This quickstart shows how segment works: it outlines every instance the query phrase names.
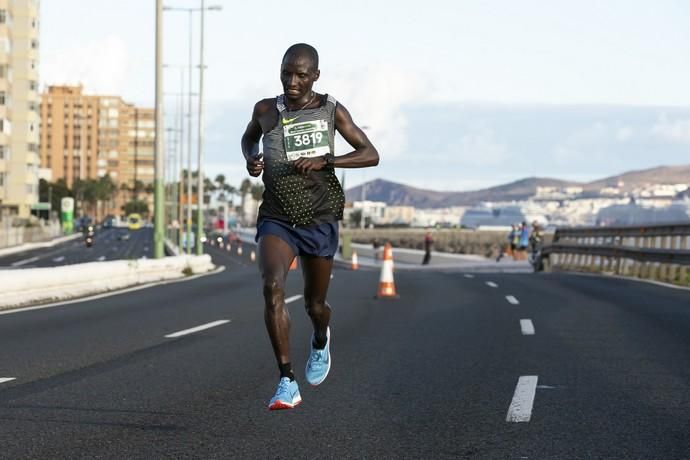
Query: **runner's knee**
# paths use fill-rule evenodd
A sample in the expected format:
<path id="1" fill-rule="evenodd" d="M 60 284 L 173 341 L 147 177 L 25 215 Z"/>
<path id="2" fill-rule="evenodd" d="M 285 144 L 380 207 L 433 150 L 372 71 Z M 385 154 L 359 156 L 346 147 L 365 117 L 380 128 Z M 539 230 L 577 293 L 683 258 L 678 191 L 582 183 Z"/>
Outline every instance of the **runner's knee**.
<path id="1" fill-rule="evenodd" d="M 283 305 L 284 301 L 284 284 L 280 276 L 266 275 L 263 278 L 263 291 L 266 304 L 266 308 L 276 309 Z"/>

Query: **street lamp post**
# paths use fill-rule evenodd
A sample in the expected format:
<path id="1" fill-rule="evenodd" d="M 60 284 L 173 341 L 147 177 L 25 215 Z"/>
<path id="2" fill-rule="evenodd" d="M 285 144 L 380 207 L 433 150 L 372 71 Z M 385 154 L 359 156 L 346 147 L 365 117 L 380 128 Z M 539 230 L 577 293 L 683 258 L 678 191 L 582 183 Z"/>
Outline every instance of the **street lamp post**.
<path id="1" fill-rule="evenodd" d="M 155 120 L 156 131 L 154 191 L 154 258 L 164 258 L 164 170 L 165 158 L 163 133 L 164 135 L 162 69 L 162 37 L 163 33 L 162 24 L 162 0 L 156 0 L 156 29 L 155 72 Z"/>
<path id="2" fill-rule="evenodd" d="M 208 10 L 219 11 L 223 8 L 217 5 L 205 7 L 203 0 L 202 0 L 200 8 L 166 7 L 162 8 L 166 11 L 184 11 L 189 13 L 189 87 L 188 110 L 188 135 L 187 137 L 188 145 L 187 194 L 187 216 L 186 223 L 187 227 L 186 240 L 186 250 L 187 254 L 191 254 L 191 245 L 192 203 L 191 199 L 192 193 L 191 173 L 192 169 L 192 135 L 192 85 L 193 81 L 192 76 L 192 14 L 195 12 L 201 12 L 201 28 L 200 32 L 201 38 L 201 58 L 203 61 L 203 50 L 204 22 L 203 20 L 204 12 Z M 197 253 L 200 254 L 201 211 L 199 211 L 195 241 L 197 248 Z M 198 156 L 199 165 L 198 166 L 199 180 L 203 187 L 202 167 L 201 162 L 203 158 L 199 151 Z M 198 203 L 201 210 L 203 198 L 203 190 L 199 187 Z M 203 85 L 203 62 L 200 68 L 200 86 Z M 200 121 L 198 126 L 201 126 L 203 117 L 200 111 L 199 116 Z M 203 108 L 202 104 L 200 101 L 199 106 L 199 111 Z M 201 102 L 201 91 L 200 89 L 199 96 Z M 199 139 L 200 146 L 203 139 Z M 200 138 L 203 138 L 200 132 Z"/>

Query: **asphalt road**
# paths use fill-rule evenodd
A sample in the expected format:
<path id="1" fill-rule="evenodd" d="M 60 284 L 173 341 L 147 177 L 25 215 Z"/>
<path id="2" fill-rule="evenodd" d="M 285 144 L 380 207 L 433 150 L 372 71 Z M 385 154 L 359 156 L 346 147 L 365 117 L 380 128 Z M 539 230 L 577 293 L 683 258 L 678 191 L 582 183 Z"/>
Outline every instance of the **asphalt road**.
<path id="1" fill-rule="evenodd" d="M 376 300 L 378 271 L 335 269 L 328 301 L 333 305 L 332 330 L 333 367 L 326 381 L 315 389 L 304 382 L 303 369 L 307 357 L 310 326 L 300 299 L 291 303 L 293 361 L 304 402 L 292 411 L 269 412 L 266 407 L 277 383 L 277 371 L 263 324 L 261 285 L 247 245 L 241 257 L 217 248 L 208 248 L 217 263 L 228 267 L 222 273 L 84 302 L 0 316 L 0 378 L 15 378 L 0 384 L 0 458 L 534 458 L 688 458 L 690 454 L 690 292 L 620 279 L 569 275 L 500 275 L 401 271 L 394 274 L 400 300 Z M 300 295 L 302 274 L 292 271 L 286 295 Z M 229 322 L 171 339 L 166 335 L 219 321 Z"/>
<path id="2" fill-rule="evenodd" d="M 92 247 L 86 247 L 82 238 L 77 239 L 56 245 L 52 247 L 35 249 L 0 257 L 0 268 L 14 269 L 57 266 L 99 261 L 149 257 L 153 257 L 153 228 L 146 227 L 132 232 L 125 228 L 118 228 L 98 229 L 95 234 L 94 243 Z"/>

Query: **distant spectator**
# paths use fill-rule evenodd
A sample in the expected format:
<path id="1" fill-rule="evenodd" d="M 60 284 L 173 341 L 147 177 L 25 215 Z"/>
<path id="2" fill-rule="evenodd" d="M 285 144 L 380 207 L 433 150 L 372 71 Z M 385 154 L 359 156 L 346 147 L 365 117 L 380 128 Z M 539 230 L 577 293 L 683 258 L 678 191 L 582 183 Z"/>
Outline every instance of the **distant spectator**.
<path id="1" fill-rule="evenodd" d="M 499 252 L 496 262 L 499 262 L 506 253 L 506 248 L 509 248 L 509 254 L 511 257 L 515 257 L 515 252 L 519 238 L 516 225 L 512 223 L 511 228 L 507 238 L 509 244 L 505 245 L 500 245 Z"/>
<path id="2" fill-rule="evenodd" d="M 379 258 L 379 251 L 380 243 L 376 237 L 372 239 L 372 245 L 374 253 L 374 258 L 377 262 Z"/>
<path id="3" fill-rule="evenodd" d="M 519 229 L 519 240 L 518 244 L 519 258 L 521 260 L 526 260 L 526 250 L 529 244 L 529 228 L 526 222 L 522 222 L 522 223 Z"/>
<path id="4" fill-rule="evenodd" d="M 429 264 L 431 256 L 431 250 L 433 243 L 433 239 L 430 232 L 427 231 L 424 238 L 424 247 L 425 253 L 424 258 L 422 264 L 425 265 Z"/>

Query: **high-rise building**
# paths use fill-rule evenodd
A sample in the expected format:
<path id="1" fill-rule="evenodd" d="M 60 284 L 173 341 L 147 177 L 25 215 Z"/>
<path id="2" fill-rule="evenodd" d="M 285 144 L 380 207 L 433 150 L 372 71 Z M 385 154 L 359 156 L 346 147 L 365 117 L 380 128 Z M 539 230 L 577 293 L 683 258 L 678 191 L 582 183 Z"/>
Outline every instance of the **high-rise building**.
<path id="1" fill-rule="evenodd" d="M 21 217 L 29 216 L 32 205 L 38 202 L 39 144 L 38 88 L 39 30 L 39 10 L 40 2 L 36 0 L 0 0 L 0 215 L 17 215 Z"/>
<path id="2" fill-rule="evenodd" d="M 155 136 L 154 109 L 138 108 L 116 96 L 85 95 L 81 86 L 51 86 L 42 94 L 41 107 L 41 123 L 42 129 L 40 155 L 42 167 L 50 170 L 50 181 L 64 179 L 68 187 L 72 188 L 76 180 L 98 179 L 108 174 L 117 186 L 117 192 L 111 202 L 106 204 L 102 214 L 120 215 L 125 202 L 135 199 L 146 201 L 152 211 L 153 198 L 152 187 L 154 176 L 154 146 Z"/>

